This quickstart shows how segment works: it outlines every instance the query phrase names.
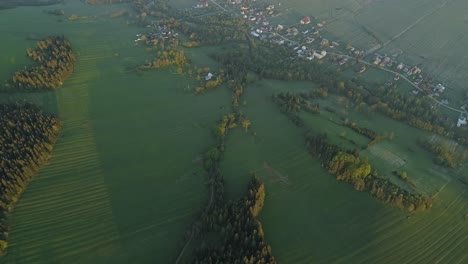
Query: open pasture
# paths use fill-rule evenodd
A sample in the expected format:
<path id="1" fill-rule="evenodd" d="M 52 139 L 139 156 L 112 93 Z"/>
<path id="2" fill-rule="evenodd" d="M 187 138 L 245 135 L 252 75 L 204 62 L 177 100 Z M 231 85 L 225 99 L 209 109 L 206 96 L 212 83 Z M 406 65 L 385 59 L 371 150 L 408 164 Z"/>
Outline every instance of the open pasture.
<path id="1" fill-rule="evenodd" d="M 0 11 L 0 29 L 15 40 L 7 40 L 12 51 L 6 46 L 0 46 L 3 55 L 0 66 L 10 72 L 22 63 L 24 49 L 35 42 L 24 40 L 31 33 L 41 36 L 65 33 L 79 54 L 75 72 L 62 89 L 43 96 L 32 94 L 28 96 L 59 115 L 65 124 L 62 137 L 57 144 L 50 162 L 31 183 L 11 217 L 10 248 L 1 263 L 171 263 L 180 251 L 182 238 L 205 204 L 207 197 L 206 179 L 200 168 L 200 154 L 214 143 L 209 132 L 219 117 L 229 112 L 231 94 L 224 86 L 196 97 L 187 88 L 193 85 L 190 79 L 177 75 L 172 71 L 149 71 L 139 75 L 128 71 L 129 67 L 143 62 L 149 56 L 142 47 L 134 47 L 133 39 L 142 29 L 126 25 L 125 21 L 96 18 L 62 22 L 33 8 Z M 339 124 L 343 116 L 383 134 L 394 132 L 394 139 L 379 143 L 380 152 L 369 158 L 380 172 L 391 171 L 394 166 L 387 168 L 388 160 L 406 160 L 404 167 L 417 186 L 431 194 L 436 190 L 436 202 L 432 211 L 411 215 L 378 202 L 366 193 L 356 192 L 350 185 L 337 181 L 306 151 L 302 134 L 271 100 L 271 94 L 282 91 L 300 92 L 316 86 L 312 83 L 263 80 L 246 88 L 240 109 L 252 122 L 251 130 L 235 129 L 227 136 L 225 156 L 220 168 L 225 178 L 227 197 L 235 200 L 245 193 L 246 185 L 251 173 L 257 173 L 266 185 L 265 206 L 260 216 L 267 239 L 279 263 L 467 263 L 468 228 L 463 217 L 468 211 L 468 193 L 465 185 L 450 177 L 452 173 L 462 174 L 467 171 L 446 172 L 431 163 L 432 156 L 418 147 L 416 140 L 428 134 L 376 114 L 345 109 L 331 97 L 319 104 L 335 109 L 338 114 L 322 110 L 320 116 L 304 113 L 307 125 L 320 132 L 328 132 L 334 141 L 349 145 L 349 138 L 361 145 L 368 140 Z M 61 7 L 69 14 L 108 14 L 109 8 L 122 9 L 119 5 L 91 8 L 77 1 L 68 1 Z M 188 53 L 199 66 L 217 66 L 207 55 L 209 49 L 199 48 Z M 343 1 L 331 3 L 353 3 L 353 10 L 358 10 L 362 1 Z M 19 21 L 15 29 L 10 22 L 26 14 L 28 19 Z M 319 14 L 327 14 L 327 7 L 321 7 Z M 318 6 L 323 1 L 314 1 L 310 6 Z M 29 22 L 35 18 L 42 23 Z"/>
<path id="2" fill-rule="evenodd" d="M 226 186 L 229 198 L 236 199 L 244 193 L 246 183 L 251 173 L 256 172 L 266 184 L 266 198 L 264 208 L 260 216 L 267 240 L 272 247 L 273 253 L 280 263 L 419 263 L 425 263 L 437 261 L 452 263 L 462 263 L 468 259 L 468 255 L 465 251 L 468 232 L 463 216 L 467 209 L 468 192 L 458 181 L 436 181 L 429 183 L 442 190 L 436 195 L 437 201 L 432 211 L 409 216 L 400 210 L 386 206 L 372 198 L 366 193 L 355 192 L 349 184 L 336 181 L 305 149 L 301 134 L 287 117 L 279 115 L 279 111 L 269 97 L 275 81 L 265 80 L 248 88 L 245 97 L 248 104 L 241 109 L 252 121 L 251 133 L 246 133 L 240 129 L 234 130 L 228 137 L 226 144 L 226 154 L 221 168 L 226 180 Z M 416 159 L 409 159 L 417 154 L 402 151 L 406 143 L 404 131 L 410 130 L 409 142 L 420 135 L 407 126 L 397 127 L 397 122 L 382 126 L 388 121 L 379 116 L 368 118 L 370 124 L 364 122 L 363 116 L 358 120 L 359 115 L 351 112 L 349 118 L 358 121 L 360 125 L 367 126 L 382 133 L 391 129 L 395 131 L 395 141 L 382 142 L 378 146 L 400 155 L 409 162 L 419 162 L 415 169 L 428 164 Z M 438 176 L 425 173 L 433 169 L 430 165 L 421 175 L 412 174 L 412 170 L 407 170 L 418 186 Z M 276 173 L 287 177 L 288 182 L 279 181 L 271 177 L 271 172 L 264 167 L 265 160 Z M 288 91 L 297 85 L 293 84 L 283 88 Z M 424 154 L 422 159 L 431 159 Z M 382 165 L 377 164 L 379 172 Z M 322 124 L 314 127 L 326 126 Z"/>
<path id="3" fill-rule="evenodd" d="M 56 17 L 45 15 L 40 9 L 18 8 L 3 11 L 0 20 L 6 33 L 13 32 L 14 42 L 21 43 L 13 56 L 23 56 L 25 49 L 36 42 L 24 40 L 32 31 L 39 37 L 63 33 L 70 39 L 78 56 L 74 73 L 61 89 L 47 94 L 17 94 L 7 100 L 13 101 L 24 96 L 57 113 L 64 122 L 63 133 L 57 144 L 49 165 L 45 166 L 31 183 L 10 218 L 11 228 L 8 254 L 2 259 L 2 263 L 56 263 L 60 262 L 97 263 L 170 263 L 177 256 L 184 235 L 203 207 L 207 198 L 206 179 L 197 160 L 207 147 L 213 143 L 210 133 L 211 127 L 226 110 L 220 106 L 230 101 L 229 90 L 219 89 L 204 96 L 196 96 L 186 89 L 194 84 L 171 71 L 150 71 L 140 75 L 127 69 L 144 62 L 148 55 L 143 47 L 135 47 L 133 41 L 135 34 L 140 33 L 140 28 L 126 25 L 124 20 L 111 20 L 101 16 L 74 21 L 58 22 Z M 87 14 L 89 7 L 76 0 L 61 6 L 66 13 Z M 36 17 L 42 22 L 37 25 L 18 20 L 18 29 L 11 27 L 11 21 L 26 14 L 32 19 Z M 94 8 L 91 14 L 108 14 L 109 6 Z M 7 67 L 13 71 L 21 64 L 10 65 L 7 60 Z M 196 60 L 204 66 L 203 56 L 199 55 Z M 121 9 L 125 6 L 111 5 L 111 9 Z"/>

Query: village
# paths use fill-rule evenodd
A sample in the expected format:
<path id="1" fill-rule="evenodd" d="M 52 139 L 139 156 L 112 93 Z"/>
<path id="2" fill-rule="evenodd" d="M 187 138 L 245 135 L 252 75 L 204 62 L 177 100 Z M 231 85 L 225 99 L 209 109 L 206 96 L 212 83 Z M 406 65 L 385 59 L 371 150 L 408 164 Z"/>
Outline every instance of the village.
<path id="1" fill-rule="evenodd" d="M 459 127 L 466 126 L 468 122 L 468 107 L 464 105 L 458 109 L 451 107 L 450 101 L 443 96 L 447 88 L 441 82 L 437 82 L 431 75 L 423 73 L 423 65 L 410 65 L 397 59 L 398 55 L 391 55 L 375 53 L 368 53 L 351 45 L 342 45 L 339 40 L 333 40 L 329 37 L 324 37 L 326 22 L 310 16 L 298 17 L 296 24 L 288 25 L 270 22 L 281 15 L 281 3 L 275 4 L 262 3 L 258 1 L 236 0 L 229 0 L 223 3 L 219 3 L 214 0 L 202 0 L 197 2 L 191 9 L 200 11 L 206 9 L 211 11 L 215 8 L 221 8 L 225 12 L 231 12 L 251 23 L 250 37 L 256 39 L 278 45 L 284 45 L 291 49 L 294 59 L 302 59 L 310 61 L 328 59 L 338 67 L 349 68 L 348 64 L 350 60 L 358 61 L 358 67 L 354 69 L 356 75 L 364 74 L 369 67 L 373 67 L 392 73 L 393 77 L 385 81 L 384 85 L 389 88 L 401 81 L 406 81 L 414 88 L 410 93 L 411 97 L 421 94 L 431 97 L 437 104 L 461 114 L 455 124 Z M 167 28 L 152 24 L 156 32 L 148 34 L 144 40 L 139 35 L 135 41 L 157 42 L 157 39 L 177 38 L 177 33 L 168 31 Z M 464 101 L 468 102 L 468 93 Z"/>

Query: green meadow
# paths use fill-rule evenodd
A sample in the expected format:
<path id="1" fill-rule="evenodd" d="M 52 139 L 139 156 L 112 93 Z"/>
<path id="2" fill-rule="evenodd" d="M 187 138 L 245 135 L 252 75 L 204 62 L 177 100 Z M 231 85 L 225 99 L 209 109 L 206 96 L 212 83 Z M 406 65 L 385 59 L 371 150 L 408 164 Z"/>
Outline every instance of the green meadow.
<path id="1" fill-rule="evenodd" d="M 62 134 L 55 147 L 52 158 L 29 185 L 9 219 L 11 228 L 7 255 L 0 259 L 0 263 L 173 263 L 183 246 L 183 238 L 204 207 L 208 198 L 207 182 L 200 162 L 201 156 L 214 142 L 211 132 L 216 121 L 230 111 L 232 93 L 223 86 L 200 95 L 193 95 L 194 80 L 176 74 L 174 70 L 154 70 L 138 73 L 130 70 L 152 56 L 144 47 L 134 47 L 135 34 L 142 33 L 142 28 L 127 23 L 127 18 L 108 19 L 108 14 L 129 7 L 124 5 L 90 7 L 79 2 L 70 0 L 56 7 L 65 10 L 66 17 L 51 16 L 41 12 L 49 7 L 24 7 L 0 11 L 0 31 L 3 35 L 0 47 L 0 82 L 31 61 L 25 57 L 25 49 L 35 45 L 35 39 L 54 34 L 64 34 L 72 43 L 77 56 L 74 73 L 61 89 L 48 93 L 0 94 L 1 102 L 13 102 L 25 99 L 39 105 L 46 111 L 57 114 L 64 122 Z M 266 239 L 279 263 L 466 263 L 468 259 L 468 222 L 463 218 L 468 211 L 468 186 L 459 180 L 468 177 L 466 165 L 457 171 L 443 168 L 434 164 L 432 155 L 419 146 L 418 140 L 430 134 L 371 112 L 348 108 L 338 97 L 332 96 L 320 100 L 321 114 L 301 113 L 307 128 L 318 133 L 327 132 L 334 143 L 347 147 L 364 146 L 369 140 L 341 124 L 345 118 L 383 134 L 394 133 L 394 138 L 383 141 L 361 152 L 379 172 L 398 182 L 391 171 L 404 169 L 419 191 L 436 196 L 433 210 L 426 212 L 409 214 L 375 200 L 369 194 L 355 191 L 352 186 L 335 180 L 306 150 L 303 134 L 273 103 L 271 97 L 274 93 L 306 91 L 317 87 L 315 83 L 261 80 L 247 86 L 239 108 L 253 123 L 248 132 L 236 127 L 226 139 L 226 151 L 221 166 L 228 199 L 236 200 L 242 196 L 252 173 L 256 173 L 266 185 L 265 205 L 260 216 Z M 360 15 L 364 1 L 294 1 L 283 3 L 318 16 L 326 16 L 336 3 Z M 187 50 L 187 54 L 197 66 L 215 69 L 219 65 L 208 56 L 217 48 L 201 47 Z M 73 14 L 88 17 L 70 22 L 65 18 Z M 372 73 L 375 79 L 392 77 L 381 73 Z M 182 6 L 191 6 L 189 1 L 175 1 Z M 377 8 L 378 3 L 371 3 L 365 8 Z M 384 33 L 391 37 L 398 29 Z M 416 1 L 425 8 L 424 1 Z M 405 188 L 412 188 L 401 181 Z"/>
<path id="2" fill-rule="evenodd" d="M 463 218 L 468 208 L 466 185 L 460 184 L 458 177 L 463 174 L 449 174 L 442 168 L 433 164 L 430 155 L 417 145 L 417 139 L 426 133 L 375 114 L 359 113 L 351 109 L 344 111 L 349 119 L 380 133 L 395 133 L 394 139 L 381 142 L 360 154 L 369 157 L 371 164 L 381 173 L 391 176 L 391 170 L 402 169 L 407 171 L 410 179 L 419 187 L 418 191 L 436 194 L 435 208 L 428 212 L 410 215 L 376 201 L 366 193 L 357 192 L 348 184 L 336 181 L 305 149 L 302 135 L 288 119 L 282 115 L 271 100 L 272 91 L 302 91 L 314 85 L 305 83 L 290 83 L 286 86 L 283 82 L 266 80 L 250 86 L 245 96 L 247 104 L 241 109 L 253 121 L 251 132 L 255 132 L 256 136 L 239 131 L 232 133 L 227 142 L 227 152 L 222 166 L 229 196 L 235 199 L 241 195 L 251 173 L 257 173 L 266 184 L 267 196 L 261 219 L 267 239 L 280 263 L 427 263 L 438 261 L 445 263 L 464 263 L 467 259 L 468 228 Z M 307 128 L 320 133 L 326 132 L 334 143 L 351 148 L 350 140 L 360 143 L 367 140 L 346 127 L 339 125 L 343 107 L 329 99 L 329 104 L 320 101 L 322 108 L 326 106 L 337 109 L 337 115 L 324 111 L 319 115 L 303 113 Z M 387 158 L 386 152 L 395 154 L 389 158 L 405 159 L 405 165 L 393 165 Z M 411 188 L 401 181 L 402 188 Z M 398 183 L 399 179 L 393 176 L 392 180 Z M 376 147 L 383 151 L 371 151 Z"/>

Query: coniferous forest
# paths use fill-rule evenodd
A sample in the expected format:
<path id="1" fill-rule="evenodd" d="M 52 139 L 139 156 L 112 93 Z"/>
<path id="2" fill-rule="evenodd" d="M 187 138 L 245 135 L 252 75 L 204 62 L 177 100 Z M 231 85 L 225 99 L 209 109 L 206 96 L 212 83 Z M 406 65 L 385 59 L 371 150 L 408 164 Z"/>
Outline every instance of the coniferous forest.
<path id="1" fill-rule="evenodd" d="M 7 246 L 8 228 L 6 221 L 6 215 L 10 212 L 29 182 L 42 165 L 49 159 L 53 146 L 59 135 L 63 123 L 57 118 L 51 115 L 46 114 L 32 104 L 5 104 L 0 106 L 0 128 L 2 128 L 2 133 L 0 133 L 0 254 L 4 253 Z"/>
<path id="2" fill-rule="evenodd" d="M 0 111 L 0 234 L 0 255 L 5 253 L 7 247 L 8 229 L 7 219 L 8 213 L 12 211 L 16 203 L 32 178 L 47 161 L 51 154 L 54 145 L 61 131 L 62 123 L 57 117 L 45 113 L 35 105 L 28 103 L 0 104 Z M 37 49 L 27 49 L 27 56 L 35 61 L 37 65 L 27 67 L 23 70 L 15 72 L 11 81 L 4 84 L 3 91 L 14 92 L 27 92 L 51 90 L 62 86 L 64 81 L 68 78 L 73 71 L 75 58 L 72 50 L 71 43 L 62 36 L 52 36 L 37 42 Z"/>

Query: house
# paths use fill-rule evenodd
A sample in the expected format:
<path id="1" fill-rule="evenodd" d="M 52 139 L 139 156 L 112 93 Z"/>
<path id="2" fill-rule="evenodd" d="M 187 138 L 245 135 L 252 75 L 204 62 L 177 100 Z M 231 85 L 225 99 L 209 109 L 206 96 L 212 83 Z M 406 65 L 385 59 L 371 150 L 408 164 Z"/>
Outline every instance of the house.
<path id="1" fill-rule="evenodd" d="M 301 49 L 298 49 L 297 52 L 296 52 L 299 57 L 304 57 L 305 55 L 305 51 Z"/>
<path id="2" fill-rule="evenodd" d="M 276 26 L 276 30 L 279 30 L 277 31 L 282 30 L 284 29 L 284 26 L 280 24 Z"/>
<path id="3" fill-rule="evenodd" d="M 271 41 L 272 43 L 281 45 L 284 44 L 284 39 L 275 39 Z"/>
<path id="4" fill-rule="evenodd" d="M 323 38 L 320 44 L 322 45 L 320 46 L 325 46 L 323 47 L 329 46 L 329 41 L 327 39 Z"/>
<path id="5" fill-rule="evenodd" d="M 347 59 L 346 57 L 342 59 L 339 63 L 339 65 L 343 65 L 348 61 L 348 57 Z"/>
<path id="6" fill-rule="evenodd" d="M 358 73 L 363 73 L 366 69 L 365 65 L 364 65 L 359 69 Z"/>
<path id="7" fill-rule="evenodd" d="M 447 87 L 445 87 L 441 84 L 440 83 L 435 87 L 434 87 L 433 91 L 440 94 L 443 93 L 446 88 Z"/>
<path id="8" fill-rule="evenodd" d="M 305 39 L 305 42 L 308 44 L 312 43 L 312 42 L 316 39 L 312 38 L 309 37 Z"/>
<path id="9" fill-rule="evenodd" d="M 253 32 L 252 30 L 251 35 L 255 37 L 259 37 L 260 35 L 254 31 Z"/>
<path id="10" fill-rule="evenodd" d="M 458 120 L 457 123 L 457 127 L 461 127 L 467 125 L 468 121 L 467 123 L 467 118 L 462 115 L 461 115 Z"/>
<path id="11" fill-rule="evenodd" d="M 332 42 L 332 45 L 338 47 L 340 46 L 339 43 L 335 42 Z"/>
<path id="12" fill-rule="evenodd" d="M 309 16 L 308 16 L 304 17 L 304 18 L 300 20 L 300 23 L 304 25 L 307 24 L 309 24 L 311 21 Z"/>
<path id="13" fill-rule="evenodd" d="M 396 70 L 401 71 L 404 67 L 405 65 L 403 63 L 399 63 L 397 67 L 396 66 Z"/>
<path id="14" fill-rule="evenodd" d="M 422 70 L 418 67 L 416 66 L 412 67 L 407 73 L 409 75 L 417 74 L 421 73 Z"/>
<path id="15" fill-rule="evenodd" d="M 376 65 L 379 65 L 381 62 L 381 57 L 377 55 L 374 56 L 374 61 L 372 62 Z"/>
<path id="16" fill-rule="evenodd" d="M 363 57 L 365 53 L 365 51 L 361 51 L 358 50 L 354 51 L 354 55 L 357 57 Z"/>
<path id="17" fill-rule="evenodd" d="M 390 63 L 391 59 L 389 57 L 385 57 L 381 63 L 380 64 L 381 67 L 385 67 L 386 65 Z"/>
<path id="18" fill-rule="evenodd" d="M 192 8 L 194 8 L 198 9 L 199 8 L 203 8 L 208 7 L 209 3 L 208 5 L 208 1 L 202 1 L 200 2 L 196 5 Z"/>
<path id="19" fill-rule="evenodd" d="M 210 71 L 206 76 L 205 79 L 207 81 L 211 80 L 214 76 Z"/>
<path id="20" fill-rule="evenodd" d="M 324 58 L 327 54 L 328 53 L 324 50 L 323 50 L 319 53 L 316 51 L 314 51 L 313 56 L 318 59 L 321 59 Z"/>

